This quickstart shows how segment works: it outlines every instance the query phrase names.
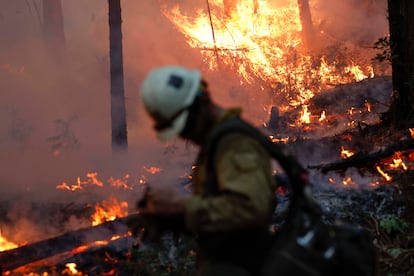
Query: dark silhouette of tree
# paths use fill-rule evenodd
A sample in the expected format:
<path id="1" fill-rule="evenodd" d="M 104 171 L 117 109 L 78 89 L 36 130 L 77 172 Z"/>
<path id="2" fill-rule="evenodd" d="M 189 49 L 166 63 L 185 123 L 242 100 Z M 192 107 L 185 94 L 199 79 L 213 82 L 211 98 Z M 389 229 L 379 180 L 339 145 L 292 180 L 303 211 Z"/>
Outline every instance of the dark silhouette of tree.
<path id="1" fill-rule="evenodd" d="M 302 29 L 302 37 L 304 42 L 304 46 L 309 49 L 311 48 L 313 43 L 315 40 L 315 34 L 314 27 L 312 22 L 312 18 L 309 4 L 309 0 L 298 0 L 298 6 Z"/>
<path id="2" fill-rule="evenodd" d="M 414 112 L 414 15 L 414 1 L 410 0 L 388 0 L 388 5 L 390 40 L 391 56 L 392 69 L 393 97 L 390 108 L 383 116 L 383 122 L 392 124 L 402 128 L 413 126 Z"/>
<path id="3" fill-rule="evenodd" d="M 120 0 L 108 0 L 109 8 L 110 56 L 111 97 L 111 111 L 112 133 L 112 151 L 127 150 L 128 146 L 127 137 L 127 131 L 126 114 L 124 90 L 123 54 L 122 43 L 122 31 L 121 24 L 122 26 L 121 7 Z"/>

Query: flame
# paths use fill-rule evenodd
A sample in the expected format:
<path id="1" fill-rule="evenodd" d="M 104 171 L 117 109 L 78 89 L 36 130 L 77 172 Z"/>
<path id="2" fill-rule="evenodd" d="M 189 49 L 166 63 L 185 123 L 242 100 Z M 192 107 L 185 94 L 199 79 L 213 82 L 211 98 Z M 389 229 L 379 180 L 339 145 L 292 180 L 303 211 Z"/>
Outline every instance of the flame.
<path id="1" fill-rule="evenodd" d="M 360 66 L 352 64 L 352 65 L 347 66 L 345 69 L 345 73 L 351 73 L 354 77 L 356 81 L 361 81 L 367 78 L 368 78 L 368 76 L 364 74 L 362 70 L 361 71 Z"/>
<path id="2" fill-rule="evenodd" d="M 158 173 L 162 171 L 162 169 L 158 167 L 152 166 L 148 168 L 144 166 L 144 170 L 150 173 L 150 174 L 154 174 Z"/>
<path id="3" fill-rule="evenodd" d="M 4 237 L 1 234 L 1 230 L 0 232 L 0 252 L 13 249 L 18 247 L 18 245 L 14 243 L 9 241 Z"/>
<path id="4" fill-rule="evenodd" d="M 368 112 L 371 112 L 371 104 L 367 101 L 365 101 L 365 107 L 366 107 Z"/>
<path id="5" fill-rule="evenodd" d="M 68 273 L 70 275 L 78 275 L 79 272 L 78 271 L 76 268 L 77 264 L 75 263 L 67 263 L 66 265 L 65 263 L 66 269 L 61 272 L 66 273 Z"/>
<path id="6" fill-rule="evenodd" d="M 347 186 L 353 183 L 353 181 L 351 177 L 348 177 L 342 180 L 342 184 L 345 186 Z"/>
<path id="7" fill-rule="evenodd" d="M 125 201 L 118 202 L 118 200 L 112 197 L 108 200 L 104 200 L 101 204 L 102 205 L 95 205 L 95 212 L 92 216 L 92 225 L 95 226 L 103 223 L 107 221 L 111 221 L 117 219 L 115 218 L 123 217 L 128 215 L 128 203 Z"/>
<path id="8" fill-rule="evenodd" d="M 386 173 L 378 166 L 376 166 L 377 171 L 384 177 L 387 182 L 388 182 L 392 181 L 392 177 L 390 176 Z"/>
<path id="9" fill-rule="evenodd" d="M 92 186 L 92 185 L 96 186 L 101 187 L 103 186 L 103 182 L 97 179 L 98 172 L 90 172 L 86 174 L 87 179 L 83 181 L 82 181 L 80 177 L 77 177 L 77 180 L 75 184 L 69 185 L 65 182 L 61 182 L 63 183 L 57 185 L 55 189 L 63 189 L 71 191 L 79 190 L 83 190 L 83 187 L 87 185 Z"/>
<path id="10" fill-rule="evenodd" d="M 409 128 L 409 131 L 412 139 L 413 138 L 414 140 L 414 128 Z"/>
<path id="11" fill-rule="evenodd" d="M 310 124 L 311 113 L 308 111 L 308 107 L 307 105 L 303 105 L 302 108 L 302 110 L 300 114 L 299 122 L 302 124 Z"/>
<path id="12" fill-rule="evenodd" d="M 345 149 L 344 146 L 341 146 L 341 157 L 344 159 L 348 158 L 354 155 L 354 153 L 352 151 L 348 150 Z"/>
<path id="13" fill-rule="evenodd" d="M 273 135 L 270 135 L 269 137 L 272 142 L 276 143 L 280 143 L 287 144 L 289 142 L 290 138 L 290 137 L 275 138 Z"/>
<path id="14" fill-rule="evenodd" d="M 319 120 L 318 118 L 319 122 L 325 122 L 327 118 L 326 116 L 326 112 L 324 111 L 322 111 Z"/>
<path id="15" fill-rule="evenodd" d="M 302 29 L 297 1 L 292 0 L 282 1 L 286 4 L 271 7 L 268 1 L 260 1 L 260 5 L 255 6 L 252 0 L 239 0 L 236 7 L 229 13 L 223 11 L 223 0 L 208 0 L 208 7 L 201 7 L 190 15 L 184 14 L 178 5 L 171 6 L 166 3 L 162 8 L 162 12 L 184 36 L 190 47 L 199 49 L 205 63 L 210 70 L 218 70 L 224 67 L 234 69 L 239 75 L 242 83 L 252 83 L 258 78 L 273 87 L 291 94 L 291 104 L 296 105 L 304 103 L 316 93 L 334 84 L 339 84 L 366 79 L 374 74 L 372 65 L 356 64 L 353 60 L 340 61 L 333 57 L 321 56 L 315 57 L 303 50 L 301 33 Z M 323 35 L 322 31 L 317 35 Z"/>
<path id="16" fill-rule="evenodd" d="M 389 165 L 391 169 L 396 169 L 401 167 L 404 170 L 408 170 L 408 168 L 404 162 L 403 161 L 401 156 L 401 152 L 396 152 L 394 155 L 393 159 L 393 163 Z"/>

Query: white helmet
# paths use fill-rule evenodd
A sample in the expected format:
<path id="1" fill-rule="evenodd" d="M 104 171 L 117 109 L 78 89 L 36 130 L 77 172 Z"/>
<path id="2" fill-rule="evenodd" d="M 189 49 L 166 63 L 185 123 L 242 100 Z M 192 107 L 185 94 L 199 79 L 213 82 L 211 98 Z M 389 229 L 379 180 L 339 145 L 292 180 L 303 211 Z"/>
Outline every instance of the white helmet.
<path id="1" fill-rule="evenodd" d="M 152 70 L 145 79 L 141 87 L 141 96 L 147 111 L 155 121 L 155 127 L 158 131 L 158 138 L 163 141 L 170 139 L 178 135 L 185 127 L 189 112 L 188 110 L 195 98 L 200 84 L 201 78 L 200 72 L 196 70 L 191 70 L 178 66 L 166 66 Z"/>

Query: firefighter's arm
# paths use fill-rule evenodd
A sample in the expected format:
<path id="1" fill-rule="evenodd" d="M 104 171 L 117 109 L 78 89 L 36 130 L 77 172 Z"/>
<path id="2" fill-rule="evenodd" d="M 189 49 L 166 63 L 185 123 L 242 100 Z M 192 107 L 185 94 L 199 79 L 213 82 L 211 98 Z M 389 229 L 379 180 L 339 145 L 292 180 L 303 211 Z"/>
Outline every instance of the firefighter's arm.
<path id="1" fill-rule="evenodd" d="M 224 138 L 218 145 L 216 156 L 216 166 L 218 185 L 220 191 L 219 195 L 207 197 L 195 196 L 187 200 L 186 209 L 186 224 L 189 229 L 196 232 L 201 231 L 228 231 L 253 227 L 262 226 L 268 221 L 270 214 L 273 210 L 273 196 L 271 170 L 269 158 L 263 148 L 253 139 L 235 134 Z"/>

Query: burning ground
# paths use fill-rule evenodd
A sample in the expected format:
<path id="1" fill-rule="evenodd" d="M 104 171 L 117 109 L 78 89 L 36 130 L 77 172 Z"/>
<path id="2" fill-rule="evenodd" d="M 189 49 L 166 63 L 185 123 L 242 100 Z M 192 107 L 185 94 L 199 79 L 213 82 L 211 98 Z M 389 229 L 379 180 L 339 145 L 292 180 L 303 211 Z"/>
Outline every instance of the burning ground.
<path id="1" fill-rule="evenodd" d="M 175 272 L 184 267 L 191 269 L 194 252 L 187 242 L 166 237 L 163 248 L 146 247 L 147 256 L 134 259 L 136 238 L 117 222 L 107 223 L 132 214 L 146 184 L 166 183 L 190 189 L 191 169 L 196 149 L 179 141 L 163 145 L 157 142 L 137 95 L 137 90 L 145 73 L 157 65 L 180 64 L 201 69 L 210 83 L 214 99 L 224 106 L 241 105 L 244 109 L 244 117 L 280 143 L 285 143 L 311 171 L 315 196 L 323 208 L 327 223 L 340 218 L 370 229 L 379 250 L 381 274 L 394 272 L 408 275 L 413 264 L 412 243 L 412 195 L 412 151 L 406 149 L 372 163 L 323 172 L 317 167 L 349 158 L 360 152 L 375 152 L 396 142 L 412 140 L 410 129 L 402 131 L 376 125 L 382 112 L 386 111 L 392 96 L 389 64 L 372 60 L 379 50 L 371 47 L 377 39 L 387 35 L 385 1 L 340 1 L 310 1 L 315 31 L 315 43 L 311 45 L 302 44 L 301 24 L 296 1 L 260 1 L 256 10 L 250 1 L 240 1 L 235 9 L 225 10 L 221 1 L 211 0 L 208 7 L 195 1 L 123 1 L 123 25 L 126 96 L 128 119 L 129 155 L 111 155 L 110 145 L 107 6 L 99 1 L 64 1 L 67 61 L 57 64 L 43 46 L 35 5 L 29 10 L 25 1 L 12 1 L 0 9 L 0 19 L 13 27 L 1 28 L 0 61 L 1 113 L 0 143 L 2 163 L 0 171 L 0 246 L 2 250 L 37 245 L 46 253 L 51 248 L 43 247 L 41 242 L 69 236 L 71 248 L 50 254 L 33 262 L 23 264 L 4 274 L 27 275 L 111 275 L 152 268 Z M 283 211 L 287 203 L 286 195 L 279 194 L 280 204 L 277 211 Z"/>

